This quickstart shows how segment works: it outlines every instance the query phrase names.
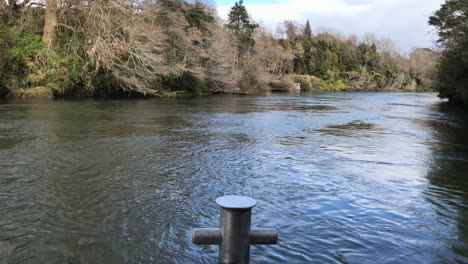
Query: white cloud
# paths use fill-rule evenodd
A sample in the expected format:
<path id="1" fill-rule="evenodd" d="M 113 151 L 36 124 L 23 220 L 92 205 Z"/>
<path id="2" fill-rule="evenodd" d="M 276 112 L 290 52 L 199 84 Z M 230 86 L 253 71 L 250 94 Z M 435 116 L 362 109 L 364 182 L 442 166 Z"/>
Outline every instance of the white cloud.
<path id="1" fill-rule="evenodd" d="M 445 0 L 284 0 L 267 3 L 250 3 L 246 0 L 246 7 L 255 20 L 261 21 L 273 30 L 279 22 L 286 19 L 293 20 L 303 23 L 309 18 L 313 28 L 333 28 L 345 34 L 355 34 L 362 35 L 367 32 L 372 32 L 381 37 L 388 37 L 394 40 L 397 46 L 404 51 L 408 51 L 414 47 L 432 47 L 435 36 L 431 33 L 431 28 L 427 23 L 429 17 Z M 226 19 L 231 6 L 219 6 L 218 11 L 221 17 Z"/>

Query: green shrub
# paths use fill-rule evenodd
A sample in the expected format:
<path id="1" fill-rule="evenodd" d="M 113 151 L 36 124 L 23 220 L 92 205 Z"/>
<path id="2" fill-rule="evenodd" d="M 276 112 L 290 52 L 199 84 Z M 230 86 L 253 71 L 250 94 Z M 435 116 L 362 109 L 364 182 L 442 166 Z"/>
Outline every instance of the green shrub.
<path id="1" fill-rule="evenodd" d="M 15 46 L 9 49 L 7 57 L 7 61 L 9 69 L 14 72 L 19 72 L 28 66 L 28 62 L 32 61 L 38 53 L 44 49 L 40 36 L 31 33 L 19 34 L 13 34 Z"/>
<path id="2" fill-rule="evenodd" d="M 336 80 L 332 79 L 334 80 L 320 80 L 320 84 L 321 90 L 332 91 L 343 91 L 348 89 L 348 85 L 342 80 L 340 79 Z"/>
<path id="3" fill-rule="evenodd" d="M 345 90 L 349 87 L 347 85 L 343 80 L 339 79 L 340 80 L 336 80 L 334 84 L 335 88 L 338 90 Z"/>
<path id="4" fill-rule="evenodd" d="M 5 68 L 7 60 L 7 53 L 8 53 L 11 36 L 11 33 L 9 29 L 0 21 L 0 96 L 2 96 L 4 92 L 5 88 L 3 85 L 4 81 L 4 78 L 6 74 Z"/>
<path id="5" fill-rule="evenodd" d="M 2 43 L 0 40 L 0 58 L 4 65 L 0 64 L 0 81 L 4 88 L 10 91 L 31 88 L 41 86 L 51 88 L 55 94 L 64 94 L 65 90 L 73 88 L 81 83 L 81 73 L 83 65 L 78 56 L 71 55 L 64 51 L 57 51 L 53 48 L 46 48 L 41 39 L 40 35 L 27 32 L 10 32 L 8 38 L 1 38 L 5 33 L 0 26 L 0 39 L 10 39 L 9 47 L 6 52 L 2 48 Z"/>
<path id="6" fill-rule="evenodd" d="M 4 87 L 9 90 L 13 90 L 21 88 L 27 88 L 32 86 L 28 81 L 28 77 L 34 67 L 35 58 L 39 52 L 43 50 L 44 48 L 39 35 L 10 31 L 9 38 L 10 41 L 8 50 L 6 51 L 3 68 L 2 80 L 1 80 Z"/>
<path id="7" fill-rule="evenodd" d="M 32 84 L 34 80 L 34 76 L 38 76 L 34 85 L 35 86 L 41 85 L 51 88 L 56 94 L 61 95 L 65 94 L 69 90 L 76 88 L 77 86 L 81 86 L 81 73 L 83 65 L 79 58 L 54 51 L 53 49 L 47 49 L 37 54 L 35 67 L 31 73 L 29 79 Z"/>

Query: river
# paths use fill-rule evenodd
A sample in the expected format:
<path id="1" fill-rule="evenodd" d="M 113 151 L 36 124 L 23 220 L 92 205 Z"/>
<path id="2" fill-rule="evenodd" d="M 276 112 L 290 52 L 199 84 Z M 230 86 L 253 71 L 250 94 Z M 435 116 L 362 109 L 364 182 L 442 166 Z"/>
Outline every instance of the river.
<path id="1" fill-rule="evenodd" d="M 228 194 L 239 194 L 254 197 L 258 204 L 253 210 L 253 225 L 280 229 L 280 242 L 273 246 L 252 246 L 251 263 L 468 263 L 468 114 L 441 105 L 435 94 L 395 93 L 320 93 L 314 94 L 259 96 L 220 96 L 193 98 L 99 101 L 56 101 L 48 103 L 0 103 L 0 264 L 30 263 L 73 264 L 99 263 L 217 263 L 217 246 L 199 246 L 191 244 L 191 230 L 196 227 L 218 227 L 220 213 L 214 198 Z"/>

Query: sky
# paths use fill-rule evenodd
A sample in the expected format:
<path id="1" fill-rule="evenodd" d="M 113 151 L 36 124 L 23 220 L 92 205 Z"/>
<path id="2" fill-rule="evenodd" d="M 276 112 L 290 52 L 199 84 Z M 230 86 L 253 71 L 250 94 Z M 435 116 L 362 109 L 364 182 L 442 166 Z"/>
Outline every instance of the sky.
<path id="1" fill-rule="evenodd" d="M 391 38 L 399 50 L 406 53 L 417 47 L 424 47 L 433 48 L 436 37 L 433 28 L 428 25 L 428 17 L 438 9 L 445 0 L 269 0 L 243 0 L 253 19 L 273 30 L 275 30 L 278 23 L 283 20 L 293 20 L 303 23 L 309 18 L 313 30 L 322 28 L 330 28 L 346 35 L 353 34 L 361 36 L 368 32 L 374 33 L 380 38 Z M 218 12 L 222 19 L 226 19 L 231 6 L 237 1 L 233 0 L 214 0 L 217 5 Z"/>

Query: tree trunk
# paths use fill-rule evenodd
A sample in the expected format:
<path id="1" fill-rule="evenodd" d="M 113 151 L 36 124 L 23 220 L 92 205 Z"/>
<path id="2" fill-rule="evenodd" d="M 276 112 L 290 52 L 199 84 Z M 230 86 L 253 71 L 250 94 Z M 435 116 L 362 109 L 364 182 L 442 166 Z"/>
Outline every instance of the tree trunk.
<path id="1" fill-rule="evenodd" d="M 42 40 L 48 47 L 51 44 L 56 25 L 57 25 L 57 17 L 56 10 L 57 6 L 56 4 L 56 0 L 46 0 L 45 20 L 44 25 L 44 31 Z"/>

